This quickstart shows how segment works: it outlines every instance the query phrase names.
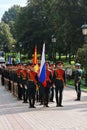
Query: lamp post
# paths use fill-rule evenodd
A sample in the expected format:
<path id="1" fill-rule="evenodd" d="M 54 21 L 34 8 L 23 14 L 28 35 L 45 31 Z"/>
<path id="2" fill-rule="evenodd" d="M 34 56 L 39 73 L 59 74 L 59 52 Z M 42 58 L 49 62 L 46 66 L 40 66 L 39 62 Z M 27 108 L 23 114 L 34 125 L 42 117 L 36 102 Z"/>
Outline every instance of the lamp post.
<path id="1" fill-rule="evenodd" d="M 54 61 L 56 57 L 55 56 L 55 47 L 56 39 L 55 35 L 52 35 L 52 46 L 53 44 L 52 48 L 53 46 L 52 50 L 53 48 L 52 55 L 53 61 Z"/>
<path id="2" fill-rule="evenodd" d="M 20 63 L 21 61 L 21 54 L 22 42 L 19 42 L 20 52 Z"/>
<path id="3" fill-rule="evenodd" d="M 84 40 L 87 44 L 87 24 L 83 24 L 81 27 L 82 29 L 82 33 L 84 37 Z M 86 70 L 85 77 L 85 86 L 87 86 L 87 47 L 86 50 L 86 60 L 85 65 L 86 63 L 85 68 L 85 72 Z"/>
<path id="4" fill-rule="evenodd" d="M 14 61 L 15 55 L 15 44 L 12 44 L 13 55 L 12 59 L 12 63 L 14 66 L 15 63 L 15 59 Z"/>

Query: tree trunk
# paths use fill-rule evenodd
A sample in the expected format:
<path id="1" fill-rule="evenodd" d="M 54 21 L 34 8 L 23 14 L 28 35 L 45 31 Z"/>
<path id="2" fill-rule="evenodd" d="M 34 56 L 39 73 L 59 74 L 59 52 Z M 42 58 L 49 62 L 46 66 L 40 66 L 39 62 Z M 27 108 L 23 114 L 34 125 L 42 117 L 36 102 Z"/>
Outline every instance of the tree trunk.
<path id="1" fill-rule="evenodd" d="M 61 52 L 59 52 L 59 60 L 61 60 Z"/>
<path id="2" fill-rule="evenodd" d="M 71 54 L 69 52 L 69 64 L 71 64 Z"/>
<path id="3" fill-rule="evenodd" d="M 66 54 L 66 61 L 68 59 L 67 56 L 67 51 Z"/>

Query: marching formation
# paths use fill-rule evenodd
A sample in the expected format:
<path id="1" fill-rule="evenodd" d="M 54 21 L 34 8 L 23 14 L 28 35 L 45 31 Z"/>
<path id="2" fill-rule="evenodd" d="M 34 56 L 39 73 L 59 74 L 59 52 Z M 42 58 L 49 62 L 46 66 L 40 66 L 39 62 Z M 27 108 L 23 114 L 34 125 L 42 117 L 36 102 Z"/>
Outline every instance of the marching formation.
<path id="1" fill-rule="evenodd" d="M 5 66 L 2 65 L 0 69 L 1 78 L 1 82 L 3 86 L 4 85 L 6 89 L 13 93 L 16 97 L 17 95 L 18 100 L 23 100 L 23 103 L 28 103 L 29 101 L 29 108 L 35 108 L 35 101 L 39 102 L 39 103 L 45 107 L 49 107 L 49 102 L 54 102 L 54 95 L 55 93 L 56 107 L 63 107 L 62 103 L 63 95 L 63 90 L 66 85 L 66 77 L 69 81 L 70 80 L 72 71 L 71 72 L 71 68 L 69 68 L 65 71 L 63 68 L 63 63 L 62 61 L 58 61 L 57 64 L 50 64 L 49 62 L 45 62 L 45 44 L 43 44 L 43 49 L 42 54 L 41 65 L 38 64 L 37 55 L 37 49 L 35 46 L 34 56 L 32 62 L 25 65 L 24 65 L 20 63 L 15 65 L 9 64 Z M 79 101 L 81 98 L 81 87 L 80 89 L 81 81 L 82 71 L 80 67 L 81 65 L 78 63 L 76 63 L 75 66 L 76 70 L 75 71 L 74 78 L 75 76 L 75 89 L 77 94 L 77 98 L 76 101 Z"/>
<path id="2" fill-rule="evenodd" d="M 3 66 L 0 68 L 1 78 L 2 85 L 3 85 L 11 92 L 16 96 L 17 96 L 18 100 L 23 100 L 23 103 L 28 103 L 29 101 L 29 108 L 35 108 L 35 101 L 40 102 L 40 105 L 43 105 L 44 107 L 48 107 L 49 101 L 53 102 L 54 96 L 54 92 L 55 90 L 56 106 L 57 107 L 63 107 L 62 104 L 62 94 L 65 84 L 66 84 L 65 79 L 65 70 L 63 70 L 62 65 L 63 67 L 63 62 L 59 61 L 56 65 L 54 64 L 45 63 L 46 67 L 46 73 L 45 86 L 40 80 L 39 74 L 40 70 L 39 64 L 38 66 L 39 68 L 37 72 L 35 70 L 35 65 L 30 63 L 26 65 L 19 64 L 17 65 L 8 65 L 4 67 Z"/>

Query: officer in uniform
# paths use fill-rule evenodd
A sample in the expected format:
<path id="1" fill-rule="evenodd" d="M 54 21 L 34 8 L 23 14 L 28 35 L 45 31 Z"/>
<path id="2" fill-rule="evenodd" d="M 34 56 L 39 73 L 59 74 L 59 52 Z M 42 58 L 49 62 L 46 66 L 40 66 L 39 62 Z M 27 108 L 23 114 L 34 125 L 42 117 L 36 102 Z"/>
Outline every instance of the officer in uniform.
<path id="1" fill-rule="evenodd" d="M 62 95 L 64 87 L 65 81 L 65 72 L 62 68 L 63 63 L 64 62 L 60 61 L 57 63 L 57 67 L 54 72 L 54 82 L 55 86 L 56 100 L 56 107 L 63 107 L 62 102 Z"/>
<path id="2" fill-rule="evenodd" d="M 36 90 L 36 86 L 38 79 L 37 78 L 37 74 L 34 70 L 34 68 L 30 65 L 28 69 L 27 70 L 27 80 L 28 78 L 27 82 L 28 90 L 29 104 L 29 108 L 35 108 L 35 98 Z"/>
<path id="3" fill-rule="evenodd" d="M 21 78 L 21 82 L 22 84 L 21 83 L 22 89 L 23 99 L 23 103 L 29 103 L 27 101 L 28 97 L 28 93 L 27 82 L 27 71 L 25 67 L 23 67 L 20 73 Z"/>
<path id="4" fill-rule="evenodd" d="M 52 81 L 50 89 L 50 101 L 53 102 L 55 101 L 53 101 L 54 97 L 54 90 L 53 77 L 55 68 L 55 64 L 51 64 L 50 67 L 50 69 L 52 73 Z"/>
<path id="5" fill-rule="evenodd" d="M 17 78 L 18 90 L 18 100 L 22 100 L 22 89 L 20 85 L 21 83 L 20 75 L 22 68 L 21 70 L 21 66 L 18 66 L 17 73 Z"/>
<path id="6" fill-rule="evenodd" d="M 81 82 L 82 70 L 80 68 L 81 65 L 78 63 L 75 64 L 75 70 L 76 68 L 75 73 L 75 88 L 77 95 L 77 99 L 74 100 L 76 101 L 80 101 L 81 95 L 81 87 L 80 89 Z"/>
<path id="7" fill-rule="evenodd" d="M 46 63 L 46 86 L 44 88 L 44 105 L 45 107 L 49 107 L 48 104 L 50 93 L 50 89 L 52 81 L 52 73 L 50 69 L 49 68 L 49 63 Z"/>

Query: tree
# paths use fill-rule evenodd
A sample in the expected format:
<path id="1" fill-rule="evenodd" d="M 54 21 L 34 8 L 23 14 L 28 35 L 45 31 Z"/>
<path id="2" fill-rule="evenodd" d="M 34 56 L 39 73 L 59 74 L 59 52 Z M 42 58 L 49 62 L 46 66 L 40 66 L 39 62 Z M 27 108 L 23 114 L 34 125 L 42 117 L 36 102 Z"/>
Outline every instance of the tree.
<path id="1" fill-rule="evenodd" d="M 76 62 L 80 62 L 82 67 L 85 68 L 86 71 L 87 65 L 87 60 L 86 62 L 87 56 L 87 44 L 85 44 L 81 47 L 83 48 L 78 48 L 76 58 Z"/>
<path id="2" fill-rule="evenodd" d="M 17 36 L 18 41 L 19 41 L 23 42 L 24 46 L 25 49 L 26 45 L 28 49 L 28 46 L 32 48 L 36 43 L 39 49 L 40 50 L 41 50 L 42 44 L 45 40 L 46 44 L 46 48 L 47 50 L 45 51 L 49 53 L 48 48 L 50 47 L 48 47 L 51 40 L 52 30 L 52 28 L 50 24 L 50 19 L 48 14 L 50 14 L 51 6 L 50 4 L 52 0 L 45 1 L 41 0 L 34 0 L 30 2 L 27 7 L 23 8 L 22 9 L 18 18 L 16 22 L 16 26 Z M 20 33 L 21 30 L 21 35 Z"/>
<path id="3" fill-rule="evenodd" d="M 7 10 L 9 11 L 5 11 L 5 12 L 2 17 L 1 21 L 3 21 L 7 24 L 9 24 L 10 21 L 16 21 L 17 16 L 20 11 L 20 9 L 21 7 L 17 5 L 16 5 L 12 6 L 12 7 Z"/>
<path id="4" fill-rule="evenodd" d="M 10 50 L 11 45 L 14 44 L 15 44 L 15 39 L 13 39 L 13 37 L 11 33 L 10 34 L 10 29 L 8 25 L 9 24 L 7 24 L 3 22 L 1 22 L 0 25 L 0 45 L 2 45 L 5 50 L 5 48 L 6 46 L 8 50 L 8 47 Z"/>
<path id="5" fill-rule="evenodd" d="M 55 31 L 57 39 L 57 42 L 56 47 L 59 53 L 60 56 L 62 52 L 64 54 L 66 51 L 66 55 L 69 54 L 69 64 L 71 61 L 71 57 L 74 53 L 75 55 L 79 46 L 80 48 L 82 45 L 82 41 L 81 26 L 83 21 L 84 21 L 82 12 L 83 6 L 81 5 L 81 1 L 77 0 L 78 1 L 70 0 L 60 0 L 56 1 L 53 7 L 53 8 L 52 12 L 54 16 L 53 15 L 53 20 L 52 20 L 54 24 Z M 83 10 L 85 14 L 86 11 L 87 10 Z"/>

